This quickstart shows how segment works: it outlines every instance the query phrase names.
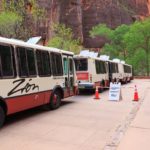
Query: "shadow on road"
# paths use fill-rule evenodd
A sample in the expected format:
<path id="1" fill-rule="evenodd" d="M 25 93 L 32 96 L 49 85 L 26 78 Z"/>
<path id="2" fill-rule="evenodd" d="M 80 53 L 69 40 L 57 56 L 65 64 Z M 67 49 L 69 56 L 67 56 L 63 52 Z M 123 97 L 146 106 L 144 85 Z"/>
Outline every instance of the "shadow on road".
<path id="1" fill-rule="evenodd" d="M 35 108 L 19 112 L 6 117 L 6 120 L 3 128 L 4 128 L 17 122 L 19 122 L 23 121 L 27 119 L 29 119 L 36 116 L 46 114 L 47 112 L 47 116 L 49 112 L 58 111 L 56 110 L 50 110 L 46 109 L 42 106 L 39 107 Z M 72 101 L 62 101 L 62 103 L 59 109 L 63 108 L 62 107 L 75 103 Z"/>
<path id="2" fill-rule="evenodd" d="M 82 96 L 80 95 L 85 96 L 88 95 L 86 96 L 90 95 L 90 96 L 94 94 L 94 91 L 88 90 L 84 90 L 80 91 L 79 95 Z"/>

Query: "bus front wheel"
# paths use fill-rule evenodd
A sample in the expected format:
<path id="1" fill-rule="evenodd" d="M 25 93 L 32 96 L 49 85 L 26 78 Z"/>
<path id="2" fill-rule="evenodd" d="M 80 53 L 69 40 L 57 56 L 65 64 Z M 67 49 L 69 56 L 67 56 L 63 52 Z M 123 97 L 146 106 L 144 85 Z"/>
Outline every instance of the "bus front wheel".
<path id="1" fill-rule="evenodd" d="M 60 94 L 59 90 L 55 91 L 54 90 L 54 94 L 53 92 L 50 100 L 50 108 L 53 110 L 59 108 L 61 104 L 61 92 Z"/>
<path id="2" fill-rule="evenodd" d="M 0 105 L 0 129 L 3 125 L 5 120 L 5 114 L 4 110 Z"/>

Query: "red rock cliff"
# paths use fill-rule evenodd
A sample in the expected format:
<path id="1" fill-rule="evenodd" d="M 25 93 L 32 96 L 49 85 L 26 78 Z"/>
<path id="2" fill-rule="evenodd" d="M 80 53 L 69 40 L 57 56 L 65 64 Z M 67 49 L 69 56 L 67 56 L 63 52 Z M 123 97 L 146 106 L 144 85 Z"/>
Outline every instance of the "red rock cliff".
<path id="1" fill-rule="evenodd" d="M 41 23 L 37 22 L 36 25 L 35 29 L 36 31 L 36 35 L 42 35 L 42 36 L 47 38 L 48 39 L 52 37 L 53 36 L 53 32 L 51 31 L 51 27 L 52 23 L 63 23 L 65 24 L 72 29 L 76 38 L 80 38 L 83 43 L 84 47 L 91 48 L 98 48 L 103 46 L 104 42 L 103 38 L 101 38 L 91 39 L 89 36 L 89 32 L 93 26 L 94 26 L 100 23 L 106 23 L 109 27 L 114 28 L 122 24 L 129 24 L 133 22 L 138 19 L 146 17 L 150 15 L 150 0 L 37 0 L 38 3 L 40 7 L 44 8 L 46 12 L 46 17 L 43 17 L 43 21 Z M 0 0 L 1 3 L 2 0 Z"/>
<path id="2" fill-rule="evenodd" d="M 57 22 L 66 24 L 67 26 L 72 28 L 74 33 L 75 37 L 80 37 L 83 42 L 83 46 L 90 48 L 96 47 L 100 47 L 103 45 L 104 41 L 102 38 L 92 39 L 89 36 L 89 32 L 93 26 L 94 26 L 100 23 L 105 23 L 109 26 L 113 28 L 117 27 L 118 25 L 125 24 L 129 24 L 136 20 L 140 18 L 149 16 L 150 12 L 150 0 L 39 0 L 39 4 L 44 6 L 48 12 L 47 17 L 50 23 L 51 22 Z M 51 37 L 50 31 L 49 29 L 49 33 L 48 37 Z"/>

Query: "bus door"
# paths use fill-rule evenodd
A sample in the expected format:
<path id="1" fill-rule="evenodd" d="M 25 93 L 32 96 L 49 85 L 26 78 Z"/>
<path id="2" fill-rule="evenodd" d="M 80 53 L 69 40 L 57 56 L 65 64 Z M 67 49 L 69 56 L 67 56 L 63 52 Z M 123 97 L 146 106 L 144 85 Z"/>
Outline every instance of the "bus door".
<path id="1" fill-rule="evenodd" d="M 74 65 L 73 58 L 71 57 L 69 57 L 69 72 L 68 76 L 69 82 L 70 96 L 74 95 Z"/>
<path id="2" fill-rule="evenodd" d="M 108 66 L 109 74 L 109 82 L 112 82 L 113 77 L 112 72 L 112 63 L 110 62 L 108 62 Z"/>
<path id="3" fill-rule="evenodd" d="M 73 66 L 73 61 L 72 57 L 65 55 L 63 57 L 63 61 L 64 75 L 65 80 L 64 81 L 64 97 L 67 97 L 73 95 L 73 90 L 74 76 L 73 69 L 74 71 Z"/>

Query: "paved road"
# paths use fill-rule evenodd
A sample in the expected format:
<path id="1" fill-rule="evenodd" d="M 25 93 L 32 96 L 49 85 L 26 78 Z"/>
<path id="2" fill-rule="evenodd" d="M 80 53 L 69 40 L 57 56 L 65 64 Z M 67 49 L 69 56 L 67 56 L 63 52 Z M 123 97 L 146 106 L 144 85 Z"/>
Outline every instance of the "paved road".
<path id="1" fill-rule="evenodd" d="M 94 95 L 89 94 L 73 97 L 63 101 L 63 105 L 58 110 L 52 111 L 45 111 L 38 109 L 28 111 L 20 113 L 16 115 L 9 117 L 5 125 L 1 130 L 0 137 L 0 150 L 11 150 L 9 149 L 17 150 L 80 150 L 93 150 L 112 149 L 116 148 L 128 126 L 134 117 L 139 108 L 143 101 L 137 103 L 132 101 L 133 97 L 135 83 L 137 85 L 139 93 L 141 99 L 143 99 L 145 92 L 149 85 L 150 81 L 148 80 L 134 80 L 133 82 L 123 86 L 122 89 L 123 100 L 119 102 L 112 102 L 108 101 L 108 91 L 106 91 L 100 95 L 102 99 L 98 100 L 93 100 Z"/>
<path id="2" fill-rule="evenodd" d="M 119 145 L 118 150 L 149 150 L 150 148 L 150 115 L 150 80 L 149 82 L 149 86 L 145 92 L 142 105 L 141 106 L 135 118 L 130 125 L 125 135 L 122 139 L 120 144 Z"/>

